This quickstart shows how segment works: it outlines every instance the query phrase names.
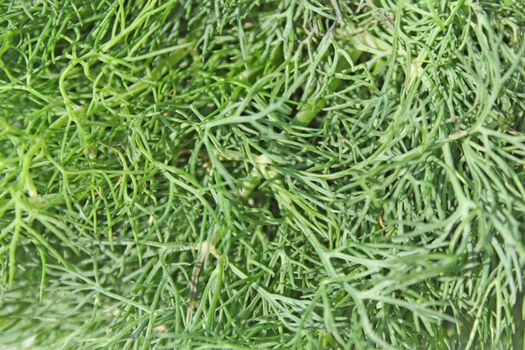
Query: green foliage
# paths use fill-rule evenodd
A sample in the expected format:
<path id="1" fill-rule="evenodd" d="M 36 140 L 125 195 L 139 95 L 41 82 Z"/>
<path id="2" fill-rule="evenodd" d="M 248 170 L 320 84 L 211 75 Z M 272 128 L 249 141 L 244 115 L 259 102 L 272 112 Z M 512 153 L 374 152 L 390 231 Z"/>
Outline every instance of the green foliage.
<path id="1" fill-rule="evenodd" d="M 521 1 L 429 0 L 179 0 L 1 0 L 0 6 L 0 348 L 23 345 L 46 349 L 298 348 L 522 349 L 524 333 L 525 199 L 525 8 Z"/>

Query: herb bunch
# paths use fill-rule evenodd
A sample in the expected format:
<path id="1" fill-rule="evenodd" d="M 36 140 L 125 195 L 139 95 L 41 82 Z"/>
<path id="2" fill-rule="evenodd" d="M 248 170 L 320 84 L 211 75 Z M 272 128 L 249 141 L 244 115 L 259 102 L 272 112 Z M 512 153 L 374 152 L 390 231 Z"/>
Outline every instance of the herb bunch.
<path id="1" fill-rule="evenodd" d="M 525 179 L 525 9 L 520 1 L 263 0 L 67 0 L 17 1 L 0 2 L 0 347 L 88 349 L 249 348 L 426 348 L 431 349 L 522 348 L 524 343 Z"/>

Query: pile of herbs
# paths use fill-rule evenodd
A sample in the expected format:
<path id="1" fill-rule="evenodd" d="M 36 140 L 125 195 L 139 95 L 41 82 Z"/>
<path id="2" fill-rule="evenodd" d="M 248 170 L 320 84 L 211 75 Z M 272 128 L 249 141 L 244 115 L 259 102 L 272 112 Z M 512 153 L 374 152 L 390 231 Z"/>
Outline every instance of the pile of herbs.
<path id="1" fill-rule="evenodd" d="M 257 349 L 402 348 L 410 349 L 522 349 L 524 333 L 525 199 L 525 7 L 522 1 L 432 0 L 8 0 L 0 2 L 0 348 L 64 349 Z"/>

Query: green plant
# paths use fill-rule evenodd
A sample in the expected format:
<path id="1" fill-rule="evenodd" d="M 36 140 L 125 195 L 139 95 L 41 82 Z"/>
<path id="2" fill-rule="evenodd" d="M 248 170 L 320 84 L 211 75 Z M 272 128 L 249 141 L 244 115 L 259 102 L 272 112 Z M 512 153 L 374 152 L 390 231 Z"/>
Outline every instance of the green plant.
<path id="1" fill-rule="evenodd" d="M 0 346 L 79 349 L 256 348 L 426 348 L 431 349 L 522 348 L 524 330 L 525 188 L 525 10 L 520 1 L 428 0 L 421 1 L 261 0 L 64 0 L 12 0 L 0 2 Z"/>

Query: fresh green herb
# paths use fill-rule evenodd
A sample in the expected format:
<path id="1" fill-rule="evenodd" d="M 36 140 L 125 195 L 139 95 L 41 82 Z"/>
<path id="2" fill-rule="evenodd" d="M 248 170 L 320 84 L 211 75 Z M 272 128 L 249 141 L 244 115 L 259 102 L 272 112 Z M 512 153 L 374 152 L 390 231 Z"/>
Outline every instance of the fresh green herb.
<path id="1" fill-rule="evenodd" d="M 0 348 L 50 349 L 181 349 L 185 348 L 264 349 L 394 348 L 419 349 L 523 349 L 525 330 L 525 8 L 521 1 L 414 0 L 135 0 L 5 0 L 0 5 Z"/>

